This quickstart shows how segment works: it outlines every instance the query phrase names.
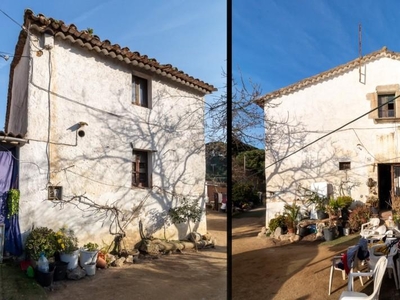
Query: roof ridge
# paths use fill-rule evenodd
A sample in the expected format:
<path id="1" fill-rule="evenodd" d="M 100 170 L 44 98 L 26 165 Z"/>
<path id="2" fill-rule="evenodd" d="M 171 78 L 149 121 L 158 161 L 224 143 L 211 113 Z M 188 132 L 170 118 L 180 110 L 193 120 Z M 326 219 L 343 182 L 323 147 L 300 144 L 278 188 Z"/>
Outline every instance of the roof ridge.
<path id="1" fill-rule="evenodd" d="M 55 19 L 50 17 L 49 18 L 42 14 L 35 15 L 31 9 L 26 9 L 24 15 L 24 24 L 25 28 L 29 27 L 35 29 L 40 32 L 47 32 L 55 36 L 65 40 L 69 40 L 73 43 L 77 43 L 91 50 L 102 53 L 107 56 L 118 59 L 132 65 L 140 67 L 171 79 L 206 94 L 217 90 L 214 86 L 187 74 L 170 64 L 160 64 L 155 58 L 150 58 L 146 55 L 142 55 L 136 51 L 132 51 L 127 47 L 122 47 L 118 44 L 112 44 L 108 39 L 102 40 L 96 35 L 91 34 L 86 30 L 78 30 L 77 26 L 73 24 L 67 25 L 64 21 Z"/>
<path id="2" fill-rule="evenodd" d="M 260 97 L 257 101 L 260 105 L 270 100 L 281 96 L 286 95 L 312 85 L 339 75 L 354 69 L 360 66 L 360 64 L 368 62 L 377 59 L 381 57 L 387 57 L 400 60 L 400 53 L 388 50 L 389 49 L 385 46 L 380 49 L 346 63 L 335 67 L 328 70 L 306 78 L 284 87 L 266 94 Z"/>

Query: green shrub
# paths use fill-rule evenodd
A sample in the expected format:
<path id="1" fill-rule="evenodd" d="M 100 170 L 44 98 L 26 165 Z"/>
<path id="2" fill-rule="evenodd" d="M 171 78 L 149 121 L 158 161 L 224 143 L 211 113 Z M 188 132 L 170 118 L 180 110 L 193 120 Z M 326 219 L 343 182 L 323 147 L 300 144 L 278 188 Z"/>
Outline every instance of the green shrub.
<path id="1" fill-rule="evenodd" d="M 270 218 L 269 224 L 269 228 L 271 232 L 273 232 L 277 229 L 275 228 L 282 227 L 280 228 L 286 227 L 286 217 L 282 215 L 280 215 L 275 218 L 271 219 Z"/>
<path id="2" fill-rule="evenodd" d="M 348 207 L 352 204 L 353 200 L 351 196 L 338 196 L 336 199 L 341 209 L 342 208 Z"/>
<path id="3" fill-rule="evenodd" d="M 291 204 L 285 204 L 284 207 L 284 211 L 283 215 L 285 216 L 286 220 L 286 224 L 288 228 L 295 228 L 296 222 L 296 220 L 299 214 L 300 210 L 300 206 L 296 205 L 295 201 Z"/>
<path id="4" fill-rule="evenodd" d="M 253 202 L 254 204 L 258 204 L 259 202 L 259 197 L 253 185 L 245 183 L 235 183 L 232 188 L 232 196 L 234 205 L 238 207 L 241 207 L 240 203 L 246 203 Z"/>
<path id="5" fill-rule="evenodd" d="M 25 251 L 28 257 L 33 260 L 37 261 L 39 258 L 42 251 L 47 258 L 52 257 L 56 251 L 56 247 L 55 234 L 53 230 L 46 227 L 39 227 L 33 229 L 28 236 L 25 243 Z"/>

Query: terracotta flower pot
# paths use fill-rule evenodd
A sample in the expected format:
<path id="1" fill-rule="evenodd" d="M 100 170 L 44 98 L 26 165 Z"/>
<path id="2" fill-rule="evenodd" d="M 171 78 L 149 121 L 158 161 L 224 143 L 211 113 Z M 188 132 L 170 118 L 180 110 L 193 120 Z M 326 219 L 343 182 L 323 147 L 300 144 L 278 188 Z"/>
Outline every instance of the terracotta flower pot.
<path id="1" fill-rule="evenodd" d="M 99 268 L 104 268 L 108 265 L 107 264 L 106 260 L 99 255 L 97 259 L 96 266 Z"/>

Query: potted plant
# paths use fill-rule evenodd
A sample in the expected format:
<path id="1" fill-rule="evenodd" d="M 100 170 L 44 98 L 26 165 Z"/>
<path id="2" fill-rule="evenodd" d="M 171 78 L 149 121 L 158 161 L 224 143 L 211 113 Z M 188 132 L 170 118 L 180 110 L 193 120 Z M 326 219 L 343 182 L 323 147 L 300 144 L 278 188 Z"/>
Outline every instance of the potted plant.
<path id="1" fill-rule="evenodd" d="M 353 203 L 353 200 L 351 196 L 341 195 L 343 196 L 338 196 L 336 199 L 338 208 L 340 211 L 341 216 L 344 221 L 348 220 L 349 210 L 350 205 Z"/>
<path id="2" fill-rule="evenodd" d="M 349 221 L 345 221 L 343 224 L 343 235 L 346 236 L 350 234 L 350 225 Z"/>
<path id="3" fill-rule="evenodd" d="M 60 260 L 68 263 L 68 270 L 75 269 L 78 265 L 79 250 L 78 247 L 78 240 L 73 230 L 68 228 L 64 226 L 58 230 L 55 234 L 57 249 L 60 255 Z"/>
<path id="4" fill-rule="evenodd" d="M 97 243 L 89 242 L 85 244 L 84 244 L 82 248 L 80 250 L 80 255 L 79 262 L 81 267 L 85 267 L 85 265 L 94 262 L 92 263 L 96 263 L 99 250 L 99 247 Z"/>
<path id="5" fill-rule="evenodd" d="M 325 219 L 329 216 L 326 213 L 326 208 L 327 202 L 328 202 L 326 197 L 322 196 L 315 192 L 311 192 L 311 193 L 310 197 L 306 200 L 306 203 L 309 205 L 313 204 L 314 206 L 314 208 L 317 214 L 317 218 L 320 220 Z"/>
<path id="6" fill-rule="evenodd" d="M 108 253 L 107 249 L 110 248 L 106 245 L 100 249 L 98 253 L 97 262 L 96 266 L 99 268 L 106 268 L 108 264 L 107 257 L 107 253 Z"/>
<path id="7" fill-rule="evenodd" d="M 296 204 L 295 200 L 292 204 L 285 204 L 284 207 L 284 211 L 283 216 L 284 216 L 286 221 L 285 221 L 288 231 L 288 233 L 294 233 L 294 229 L 296 228 L 296 221 L 300 211 L 300 206 L 296 205 Z"/>
<path id="8" fill-rule="evenodd" d="M 337 199 L 331 198 L 333 199 L 330 199 L 328 204 L 326 207 L 326 211 L 329 215 L 328 224 L 323 230 L 325 240 L 328 241 L 333 240 L 338 234 L 337 230 L 336 221 L 338 218 L 340 210 L 342 206 L 341 202 Z"/>
<path id="9" fill-rule="evenodd" d="M 57 249 L 55 241 L 55 234 L 53 230 L 46 227 L 39 227 L 33 229 L 29 234 L 25 242 L 25 251 L 28 257 L 35 266 L 39 258 L 41 253 L 44 253 L 45 257 L 49 259 L 49 258 L 53 257 Z"/>

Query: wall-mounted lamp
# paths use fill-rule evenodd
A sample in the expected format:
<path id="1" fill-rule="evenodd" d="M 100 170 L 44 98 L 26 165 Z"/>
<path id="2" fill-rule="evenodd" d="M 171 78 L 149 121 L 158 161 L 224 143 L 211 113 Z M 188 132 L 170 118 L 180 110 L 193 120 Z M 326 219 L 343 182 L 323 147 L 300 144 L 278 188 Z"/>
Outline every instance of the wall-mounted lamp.
<path id="1" fill-rule="evenodd" d="M 80 128 L 84 126 L 88 126 L 88 123 L 82 121 L 78 123 L 79 127 Z"/>
<path id="2" fill-rule="evenodd" d="M 0 54 L 0 58 L 1 57 L 6 61 L 8 61 L 10 57 L 8 56 L 10 55 L 6 55 Z"/>

